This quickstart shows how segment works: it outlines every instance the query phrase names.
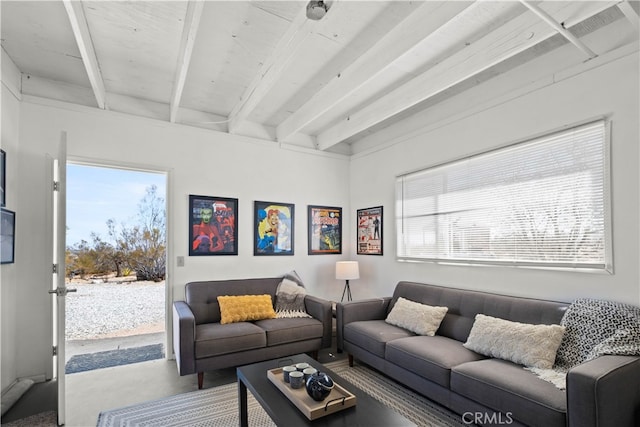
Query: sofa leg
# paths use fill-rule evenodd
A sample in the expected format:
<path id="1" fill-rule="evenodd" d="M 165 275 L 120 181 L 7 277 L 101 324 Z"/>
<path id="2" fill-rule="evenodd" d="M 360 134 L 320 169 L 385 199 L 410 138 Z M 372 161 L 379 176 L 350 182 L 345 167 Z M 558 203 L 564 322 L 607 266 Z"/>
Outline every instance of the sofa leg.
<path id="1" fill-rule="evenodd" d="M 310 352 L 310 356 L 315 360 L 318 360 L 318 354 L 319 354 L 318 350 L 317 350 Z"/>
<path id="2" fill-rule="evenodd" d="M 198 389 L 202 389 L 203 388 L 204 372 L 199 372 L 197 373 L 198 381 Z"/>
<path id="3" fill-rule="evenodd" d="M 353 365 L 354 359 L 352 354 L 348 354 L 348 361 L 349 367 L 353 367 Z"/>

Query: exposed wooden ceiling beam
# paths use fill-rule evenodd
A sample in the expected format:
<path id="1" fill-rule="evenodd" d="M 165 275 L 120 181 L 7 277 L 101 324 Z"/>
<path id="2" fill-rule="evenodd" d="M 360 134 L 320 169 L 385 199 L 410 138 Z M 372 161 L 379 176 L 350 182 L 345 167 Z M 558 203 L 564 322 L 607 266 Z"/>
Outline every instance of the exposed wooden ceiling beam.
<path id="1" fill-rule="evenodd" d="M 592 59 L 598 55 L 594 52 L 569 31 L 546 12 L 536 5 L 532 4 L 528 1 L 524 0 L 520 0 L 521 3 L 531 11 L 547 23 L 570 42 L 584 53 L 587 57 L 587 59 Z"/>
<path id="2" fill-rule="evenodd" d="M 99 108 L 104 109 L 107 107 L 106 102 L 106 92 L 103 80 L 92 41 L 83 7 L 80 1 L 63 0 L 64 6 L 70 21 L 75 38 L 92 88 Z"/>
<path id="3" fill-rule="evenodd" d="M 634 27 L 636 32 L 640 31 L 640 16 L 636 12 L 628 1 L 623 1 L 617 5 L 618 7 L 624 14 Z"/>
<path id="4" fill-rule="evenodd" d="M 246 120 L 251 113 L 278 81 L 286 68 L 294 58 L 297 51 L 311 33 L 314 25 L 318 23 L 310 20 L 306 17 L 306 5 L 300 2 L 300 11 L 293 20 L 284 35 L 279 41 L 270 57 L 264 62 L 259 72 L 243 94 L 239 103 L 235 105 L 229 116 L 229 132 L 234 133 L 242 121 Z"/>
<path id="5" fill-rule="evenodd" d="M 370 49 L 334 78 L 307 102 L 280 124 L 276 131 L 278 141 L 285 142 L 288 138 L 313 121 L 318 118 L 357 91 L 363 88 L 365 84 L 390 68 L 400 57 L 408 52 L 421 42 L 430 34 L 470 5 L 466 2 L 426 2 L 391 30 Z"/>
<path id="6" fill-rule="evenodd" d="M 325 150 L 399 113 L 408 109 L 485 70 L 522 52 L 554 35 L 556 31 L 533 14 L 525 13 L 513 19 L 504 25 L 488 34 L 469 46 L 454 54 L 400 87 L 370 103 L 358 111 L 348 115 L 335 125 L 317 136 L 319 150 Z M 617 3 L 618 2 L 547 2 L 547 11 L 560 22 L 570 18 L 582 21 Z"/>
<path id="7" fill-rule="evenodd" d="M 175 79 L 170 104 L 170 122 L 175 123 L 184 87 L 198 28 L 204 6 L 204 0 L 189 0 L 187 7 L 179 53 L 177 62 Z"/>

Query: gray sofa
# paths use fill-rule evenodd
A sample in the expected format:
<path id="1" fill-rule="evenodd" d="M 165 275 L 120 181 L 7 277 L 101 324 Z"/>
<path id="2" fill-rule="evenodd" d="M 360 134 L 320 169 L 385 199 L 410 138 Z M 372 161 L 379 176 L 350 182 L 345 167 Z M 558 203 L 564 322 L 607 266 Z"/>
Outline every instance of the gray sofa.
<path id="1" fill-rule="evenodd" d="M 461 415 L 463 422 L 485 425 L 505 425 L 593 427 L 631 427 L 640 425 L 640 357 L 628 356 L 602 356 L 573 368 L 568 372 L 566 392 L 516 364 L 508 361 L 486 357 L 467 349 L 463 345 L 470 333 L 477 313 L 528 324 L 559 324 L 569 304 L 549 301 L 515 297 L 408 282 L 398 282 L 392 297 L 355 301 L 336 305 L 336 331 L 338 351 L 347 351 L 351 367 L 354 357 L 384 373 L 388 376 Z M 450 308 L 434 336 L 422 336 L 384 322 L 399 297 L 434 306 L 445 306 Z"/>
<path id="2" fill-rule="evenodd" d="M 270 294 L 274 303 L 277 289 L 282 277 L 190 282 L 185 285 L 185 301 L 174 301 L 173 306 L 173 344 L 178 370 L 181 376 L 198 373 L 198 388 L 202 389 L 204 372 L 236 366 L 301 353 L 309 353 L 315 358 L 319 349 L 330 347 L 332 338 L 332 307 L 329 301 L 309 295 L 304 297 L 305 309 L 313 318 L 281 318 L 224 324 L 220 324 L 221 316 L 217 297 L 227 295 L 253 295 Z"/>

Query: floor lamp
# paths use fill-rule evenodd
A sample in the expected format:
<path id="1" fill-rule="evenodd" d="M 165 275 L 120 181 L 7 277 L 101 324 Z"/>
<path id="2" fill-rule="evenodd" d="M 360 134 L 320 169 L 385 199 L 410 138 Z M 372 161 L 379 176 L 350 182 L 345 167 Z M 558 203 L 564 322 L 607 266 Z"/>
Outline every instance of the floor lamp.
<path id="1" fill-rule="evenodd" d="M 346 280 L 345 285 L 342 296 L 341 302 L 343 302 L 346 293 L 348 301 L 352 301 L 352 297 L 349 284 L 349 279 L 359 279 L 359 267 L 357 261 L 341 261 L 336 263 L 336 279 L 341 280 Z"/>

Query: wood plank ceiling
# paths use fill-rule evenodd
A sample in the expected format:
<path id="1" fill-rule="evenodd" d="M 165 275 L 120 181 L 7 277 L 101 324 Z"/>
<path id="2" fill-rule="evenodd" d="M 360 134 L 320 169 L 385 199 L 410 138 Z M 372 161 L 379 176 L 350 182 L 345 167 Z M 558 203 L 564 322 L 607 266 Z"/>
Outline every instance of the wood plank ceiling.
<path id="1" fill-rule="evenodd" d="M 51 99 L 311 148 L 348 154 L 352 152 L 351 144 L 384 127 L 566 44 L 574 45 L 578 64 L 638 39 L 639 1 L 357 1 L 341 0 L 327 1 L 328 11 L 320 21 L 306 18 L 306 1 L 6 1 L 0 2 L 3 57 L 8 56 L 21 73 L 20 91 L 23 96 Z M 622 28 L 614 39 L 596 50 L 581 40 L 587 35 L 614 23 Z"/>

